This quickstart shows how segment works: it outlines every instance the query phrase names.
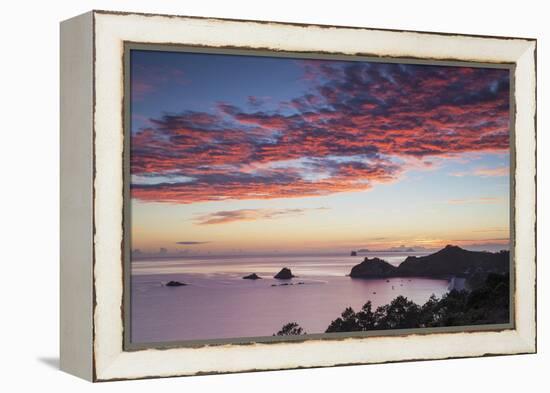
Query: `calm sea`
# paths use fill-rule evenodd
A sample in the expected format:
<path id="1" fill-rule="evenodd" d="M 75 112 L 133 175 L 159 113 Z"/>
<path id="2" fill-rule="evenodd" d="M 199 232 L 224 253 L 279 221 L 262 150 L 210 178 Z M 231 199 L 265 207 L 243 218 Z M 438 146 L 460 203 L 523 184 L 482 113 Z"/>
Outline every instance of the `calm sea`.
<path id="1" fill-rule="evenodd" d="M 332 320 L 336 319 L 346 307 L 350 306 L 357 310 L 369 299 L 375 306 L 385 305 L 400 294 L 422 305 L 433 294 L 439 297 L 448 291 L 449 282 L 445 280 L 414 278 L 399 278 L 370 280 L 352 279 L 346 276 L 354 265 L 361 262 L 366 254 L 357 257 L 344 256 L 311 256 L 219 257 L 143 260 L 132 262 L 131 296 L 132 339 L 133 343 L 142 343 L 264 336 L 272 336 L 287 322 L 297 322 L 309 333 L 323 333 Z M 282 267 L 289 267 L 297 278 L 287 281 L 277 280 L 272 278 Z M 376 255 L 397 266 L 408 255 L 395 253 L 381 254 Z M 189 285 L 181 287 L 167 287 L 163 285 L 170 280 L 182 281 Z M 243 280 L 242 276 L 255 272 L 264 279 L 258 280 Z M 284 282 L 303 283 L 299 285 L 273 286 Z"/>

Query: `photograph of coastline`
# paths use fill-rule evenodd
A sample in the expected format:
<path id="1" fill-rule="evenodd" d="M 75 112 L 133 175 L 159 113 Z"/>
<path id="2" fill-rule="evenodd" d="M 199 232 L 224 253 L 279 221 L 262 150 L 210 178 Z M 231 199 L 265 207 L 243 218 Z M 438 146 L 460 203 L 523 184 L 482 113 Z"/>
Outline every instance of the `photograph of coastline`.
<path id="1" fill-rule="evenodd" d="M 400 329 L 510 324 L 510 68 L 451 64 L 433 65 L 365 60 L 314 59 L 143 49 L 131 49 L 129 60 L 129 159 L 130 341 L 137 344 L 377 331 Z"/>

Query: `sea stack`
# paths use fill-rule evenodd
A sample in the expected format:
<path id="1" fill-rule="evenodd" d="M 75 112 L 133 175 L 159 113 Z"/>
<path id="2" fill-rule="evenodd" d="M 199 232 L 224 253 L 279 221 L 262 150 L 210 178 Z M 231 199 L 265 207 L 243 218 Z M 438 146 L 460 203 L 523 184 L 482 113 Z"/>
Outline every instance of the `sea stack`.
<path id="1" fill-rule="evenodd" d="M 255 273 L 252 273 L 252 274 L 242 277 L 244 279 L 255 280 L 260 279 L 262 278 Z"/>
<path id="2" fill-rule="evenodd" d="M 295 277 L 292 273 L 290 269 L 285 267 L 286 268 L 280 269 L 282 270 L 273 277 L 276 279 L 290 279 L 294 277 Z"/>
<path id="3" fill-rule="evenodd" d="M 350 256 L 354 257 L 352 256 L 357 256 L 357 251 L 351 251 L 351 252 Z"/>

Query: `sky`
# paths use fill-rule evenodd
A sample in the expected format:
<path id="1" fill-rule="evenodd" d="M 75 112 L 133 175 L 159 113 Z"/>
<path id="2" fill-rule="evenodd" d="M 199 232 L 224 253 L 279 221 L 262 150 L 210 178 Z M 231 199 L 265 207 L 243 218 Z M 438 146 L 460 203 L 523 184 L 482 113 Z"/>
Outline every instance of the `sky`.
<path id="1" fill-rule="evenodd" d="M 509 247 L 509 73 L 507 69 L 418 65 L 377 62 L 320 60 L 158 51 L 132 50 L 130 63 L 131 115 L 131 136 L 130 145 L 132 248 L 138 253 L 170 253 L 196 255 L 346 252 L 359 248 L 384 249 L 401 245 L 434 249 L 453 243 L 467 248 L 495 250 Z"/>

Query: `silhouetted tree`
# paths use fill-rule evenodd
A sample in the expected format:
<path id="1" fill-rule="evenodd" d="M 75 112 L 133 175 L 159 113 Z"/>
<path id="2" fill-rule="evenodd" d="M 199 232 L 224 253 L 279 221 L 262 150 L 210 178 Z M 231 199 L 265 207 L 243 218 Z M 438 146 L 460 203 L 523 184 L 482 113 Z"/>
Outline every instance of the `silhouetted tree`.
<path id="1" fill-rule="evenodd" d="M 279 336 L 298 335 L 302 335 L 307 334 L 299 324 L 295 322 L 291 322 L 286 324 L 273 336 Z"/>
<path id="2" fill-rule="evenodd" d="M 377 323 L 375 314 L 372 310 L 372 305 L 371 301 L 366 302 L 361 309 L 357 314 L 357 320 L 361 331 L 370 330 L 374 329 Z"/>
<path id="3" fill-rule="evenodd" d="M 347 307 L 342 313 L 341 316 L 332 322 L 327 329 L 327 332 L 343 332 L 360 331 L 362 330 L 359 323 L 357 315 L 351 307 Z"/>
<path id="4" fill-rule="evenodd" d="M 375 316 L 376 322 L 376 327 L 380 329 L 399 329 L 420 327 L 420 307 L 413 302 L 402 296 L 398 296 L 388 305 L 380 307 L 376 310 Z"/>

